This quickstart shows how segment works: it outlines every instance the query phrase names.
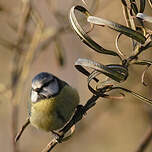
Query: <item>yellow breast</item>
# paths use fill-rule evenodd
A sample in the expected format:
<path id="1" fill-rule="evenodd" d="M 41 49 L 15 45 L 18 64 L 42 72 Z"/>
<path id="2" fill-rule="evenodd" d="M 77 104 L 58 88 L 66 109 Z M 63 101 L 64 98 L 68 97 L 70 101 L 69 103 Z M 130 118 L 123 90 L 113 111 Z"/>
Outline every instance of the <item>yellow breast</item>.
<path id="1" fill-rule="evenodd" d="M 79 96 L 76 90 L 66 85 L 57 96 L 52 98 L 48 99 L 41 100 L 35 103 L 32 103 L 31 108 L 31 113 L 30 120 L 31 124 L 37 128 L 42 129 L 47 131 L 56 130 L 62 128 L 67 122 L 71 117 L 75 110 L 79 102 Z"/>

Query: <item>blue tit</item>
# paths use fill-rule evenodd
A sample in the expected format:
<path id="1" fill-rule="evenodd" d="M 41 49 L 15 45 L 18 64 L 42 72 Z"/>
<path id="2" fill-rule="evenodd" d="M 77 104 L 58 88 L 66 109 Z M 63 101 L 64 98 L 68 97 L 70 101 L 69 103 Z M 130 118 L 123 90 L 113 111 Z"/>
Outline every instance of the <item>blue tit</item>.
<path id="1" fill-rule="evenodd" d="M 31 95 L 31 99 L 29 109 L 29 118 L 31 125 L 32 125 L 37 128 L 40 129 L 47 131 L 52 131 L 61 129 L 70 119 L 74 113 L 75 110 L 79 103 L 79 97 L 78 92 L 64 81 L 49 73 L 45 72 L 41 72 L 33 78 L 32 83 Z"/>

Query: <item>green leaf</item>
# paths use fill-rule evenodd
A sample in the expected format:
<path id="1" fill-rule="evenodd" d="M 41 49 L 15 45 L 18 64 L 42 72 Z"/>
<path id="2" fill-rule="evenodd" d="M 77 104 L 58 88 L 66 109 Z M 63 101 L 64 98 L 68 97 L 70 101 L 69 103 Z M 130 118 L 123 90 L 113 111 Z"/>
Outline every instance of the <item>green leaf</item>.
<path id="1" fill-rule="evenodd" d="M 135 3 L 131 3 L 131 8 L 134 12 L 136 15 L 138 13 L 138 9 Z"/>
<path id="2" fill-rule="evenodd" d="M 122 82 L 125 81 L 128 75 L 128 73 L 127 68 L 126 70 L 123 66 L 119 65 L 104 65 L 100 63 L 98 63 L 94 61 L 87 59 L 83 59 L 79 58 L 75 63 L 75 67 L 79 70 L 78 66 L 79 67 L 80 66 L 90 68 L 95 70 L 105 75 L 114 80 L 118 82 Z M 83 71 L 80 72 L 84 73 Z"/>
<path id="3" fill-rule="evenodd" d="M 149 104 L 152 104 L 152 100 L 145 97 L 135 92 L 125 88 L 121 87 L 113 87 L 113 89 L 119 89 L 131 94 L 137 98 L 141 101 Z"/>
<path id="4" fill-rule="evenodd" d="M 143 13 L 145 9 L 146 1 L 144 0 L 140 0 L 140 13 Z"/>
<path id="5" fill-rule="evenodd" d="M 127 7 L 127 4 L 125 0 L 121 0 L 122 4 L 126 7 Z"/>
<path id="6" fill-rule="evenodd" d="M 116 52 L 109 50 L 108 50 L 104 48 L 98 44 L 93 40 L 89 37 L 89 36 L 83 29 L 79 24 L 77 19 L 75 15 L 75 10 L 76 10 L 86 15 L 87 18 L 90 14 L 88 11 L 88 10 L 81 6 L 73 6 L 70 10 L 70 22 L 74 30 L 77 34 L 81 40 L 81 41 L 94 50 L 99 53 L 104 54 L 115 56 L 119 57 L 121 60 L 121 58 Z"/>
<path id="7" fill-rule="evenodd" d="M 144 60 L 140 60 L 142 61 L 136 61 L 131 64 L 144 65 L 152 65 L 152 61 Z"/>
<path id="8" fill-rule="evenodd" d="M 132 38 L 137 41 L 141 43 L 142 44 L 144 44 L 146 40 L 146 38 L 140 33 L 134 30 L 132 30 L 132 29 L 117 23 L 101 18 L 93 16 L 89 16 L 87 20 L 89 21 L 87 22 L 89 22 L 96 25 L 102 26 L 106 26 L 125 35 Z"/>

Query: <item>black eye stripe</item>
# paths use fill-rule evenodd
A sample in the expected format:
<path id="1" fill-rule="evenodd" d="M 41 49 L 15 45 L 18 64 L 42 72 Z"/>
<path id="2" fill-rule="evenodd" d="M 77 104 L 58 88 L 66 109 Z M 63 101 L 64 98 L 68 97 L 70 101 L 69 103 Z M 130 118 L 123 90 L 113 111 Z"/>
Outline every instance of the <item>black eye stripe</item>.
<path id="1" fill-rule="evenodd" d="M 38 93 L 42 90 L 42 88 L 38 88 L 34 89 L 32 87 L 32 90 Z"/>
<path id="2" fill-rule="evenodd" d="M 49 81 L 45 83 L 44 82 L 44 86 L 43 84 L 41 88 L 48 86 L 50 83 L 51 82 L 55 81 L 54 80 L 54 78 Z"/>
<path id="3" fill-rule="evenodd" d="M 51 79 L 51 80 L 45 83 L 43 83 L 45 84 L 41 86 L 41 88 L 32 89 L 34 88 L 31 89 L 37 92 L 37 93 L 41 92 L 43 87 L 47 87 L 50 83 L 51 82 L 55 81 L 53 80 L 55 79 Z"/>

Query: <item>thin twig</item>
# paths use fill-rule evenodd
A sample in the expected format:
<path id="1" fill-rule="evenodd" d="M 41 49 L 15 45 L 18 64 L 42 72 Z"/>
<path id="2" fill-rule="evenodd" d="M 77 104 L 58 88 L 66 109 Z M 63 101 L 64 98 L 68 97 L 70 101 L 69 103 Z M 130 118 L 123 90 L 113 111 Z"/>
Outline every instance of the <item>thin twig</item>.
<path id="1" fill-rule="evenodd" d="M 17 152 L 18 150 L 17 144 L 15 143 L 14 138 L 17 132 L 18 116 L 18 105 L 16 104 L 17 102 L 18 92 L 16 92 L 17 85 L 19 84 L 18 79 L 19 81 L 20 65 L 20 61 L 21 55 L 20 53 L 22 49 L 19 48 L 21 48 L 25 33 L 25 29 L 27 24 L 26 25 L 29 16 L 30 10 L 30 1 L 28 0 L 24 1 L 23 0 L 22 14 L 20 18 L 19 24 L 17 32 L 17 37 L 16 46 L 13 51 L 14 51 L 13 65 L 15 65 L 12 68 L 11 78 L 12 78 L 11 86 L 11 90 L 12 94 L 10 101 L 12 101 L 12 122 L 11 126 L 12 132 L 12 138 L 13 152 Z"/>
<path id="2" fill-rule="evenodd" d="M 21 19 L 19 23 L 18 31 L 17 35 L 18 33 L 18 39 L 19 43 L 18 41 L 19 44 L 21 40 L 22 41 L 24 37 L 26 22 L 27 24 L 27 20 L 29 16 L 31 8 L 30 1 L 28 0 L 23 0 L 22 14 Z"/>
<path id="3" fill-rule="evenodd" d="M 24 124 L 21 129 L 16 136 L 15 141 L 16 143 L 18 141 L 26 127 L 30 124 L 30 119 L 28 118 Z"/>
<path id="4" fill-rule="evenodd" d="M 148 128 L 148 129 L 145 134 L 139 145 L 135 151 L 133 152 L 144 152 L 147 147 L 152 139 L 152 127 Z"/>
<path id="5" fill-rule="evenodd" d="M 33 37 L 33 38 L 30 45 L 26 55 L 25 58 L 20 57 L 20 61 L 22 59 L 24 59 L 20 73 L 20 75 L 18 79 L 18 82 L 16 86 L 16 92 L 13 99 L 14 99 L 13 102 L 12 117 L 13 115 L 12 122 L 13 123 L 12 126 L 13 126 L 12 131 L 14 131 L 13 137 L 13 141 L 14 145 L 15 145 L 16 145 L 15 141 L 14 140 L 17 131 L 16 130 L 17 126 L 18 110 L 18 105 L 21 100 L 21 96 L 23 91 L 23 87 L 24 85 L 29 72 L 30 67 L 32 63 L 35 52 L 38 45 L 40 41 L 41 37 L 42 29 L 40 28 L 42 28 L 40 24 L 37 24 Z M 17 151 L 15 147 L 17 146 L 15 146 L 14 147 L 14 152 L 16 152 Z"/>

